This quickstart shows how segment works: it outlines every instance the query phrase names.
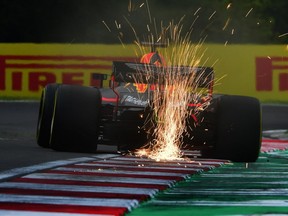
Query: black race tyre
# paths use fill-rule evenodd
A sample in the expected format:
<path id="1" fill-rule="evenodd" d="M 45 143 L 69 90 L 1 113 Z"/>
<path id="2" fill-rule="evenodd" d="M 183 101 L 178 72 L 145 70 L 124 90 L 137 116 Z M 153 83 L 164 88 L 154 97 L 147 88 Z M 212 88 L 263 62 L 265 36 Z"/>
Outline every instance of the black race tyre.
<path id="1" fill-rule="evenodd" d="M 53 113 L 55 97 L 55 94 L 59 85 L 60 84 L 48 84 L 43 90 L 42 92 L 38 117 L 37 132 L 37 142 L 39 146 L 47 148 L 49 145 L 51 129 L 51 124 Z"/>
<path id="2" fill-rule="evenodd" d="M 52 130 L 50 142 L 51 147 L 55 150 L 63 151 L 86 152 L 96 152 L 97 148 L 101 102 L 101 94 L 99 90 L 95 88 L 79 86 L 65 85 L 60 85 L 56 94 L 56 99 L 52 124 Z"/>
<path id="3" fill-rule="evenodd" d="M 235 162 L 253 162 L 257 160 L 259 153 L 261 145 L 261 109 L 259 101 L 256 98 L 241 96 L 224 95 L 220 97 L 219 96 L 216 120 L 216 132 L 215 155 L 216 158 L 226 159 L 231 160 Z"/>

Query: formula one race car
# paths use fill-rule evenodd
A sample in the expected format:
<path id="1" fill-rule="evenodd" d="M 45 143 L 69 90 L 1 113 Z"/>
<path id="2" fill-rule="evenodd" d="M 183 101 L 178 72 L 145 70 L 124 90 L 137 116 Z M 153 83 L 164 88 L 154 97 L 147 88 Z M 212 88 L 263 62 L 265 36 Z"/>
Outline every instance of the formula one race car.
<path id="1" fill-rule="evenodd" d="M 37 135 L 37 141 L 40 146 L 60 151 L 89 152 L 97 152 L 97 145 L 117 145 L 119 151 L 134 150 L 144 146 L 151 139 L 147 127 L 150 121 L 156 121 L 151 118 L 153 110 L 149 102 L 151 92 L 153 93 L 152 85 L 159 82 L 159 72 L 169 69 L 155 63 L 161 61 L 157 52 L 151 52 L 149 62 L 144 63 L 126 62 L 113 62 L 113 69 L 109 88 L 101 89 L 94 87 L 60 84 L 49 84 L 43 89 L 38 120 Z M 238 162 L 254 162 L 258 157 L 261 144 L 261 110 L 259 101 L 252 97 L 228 95 L 212 95 L 214 77 L 213 68 L 207 67 L 193 67 L 177 66 L 178 70 L 185 76 L 201 74 L 198 80 L 199 88 L 208 88 L 206 97 L 210 101 L 208 106 L 199 114 L 193 115 L 194 108 L 204 103 L 202 99 L 192 103 L 186 108 L 192 110 L 186 120 L 187 130 L 183 136 L 183 142 L 187 148 L 200 150 L 203 157 L 227 159 Z M 144 82 L 135 84 L 135 77 Z M 186 134 L 193 133 L 193 139 Z M 149 80 L 148 77 L 147 64 L 149 69 Z M 190 96 L 193 97 L 193 91 Z"/>

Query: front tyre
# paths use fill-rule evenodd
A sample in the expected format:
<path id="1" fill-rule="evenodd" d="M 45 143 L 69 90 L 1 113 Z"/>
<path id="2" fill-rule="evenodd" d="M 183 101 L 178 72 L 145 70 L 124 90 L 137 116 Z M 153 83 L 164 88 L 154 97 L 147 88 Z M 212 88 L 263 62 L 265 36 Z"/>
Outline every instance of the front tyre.
<path id="1" fill-rule="evenodd" d="M 216 132 L 215 155 L 216 158 L 226 159 L 231 160 L 235 162 L 255 162 L 258 157 L 261 145 L 261 109 L 259 101 L 256 98 L 241 96 L 224 95 L 218 98 L 218 106 L 216 116 Z"/>
<path id="2" fill-rule="evenodd" d="M 52 130 L 50 142 L 51 148 L 55 150 L 62 151 L 85 152 L 96 152 L 97 148 L 101 102 L 101 92 L 96 88 L 80 86 L 66 85 L 60 85 L 56 94 L 56 99 L 52 123 Z"/>
<path id="3" fill-rule="evenodd" d="M 55 94 L 59 85 L 60 84 L 49 84 L 47 85 L 46 85 L 42 92 L 39 111 L 37 127 L 37 141 L 38 145 L 42 147 L 47 148 L 50 146 L 49 141 L 50 141 L 51 125 L 51 124 L 53 113 L 55 98 Z"/>

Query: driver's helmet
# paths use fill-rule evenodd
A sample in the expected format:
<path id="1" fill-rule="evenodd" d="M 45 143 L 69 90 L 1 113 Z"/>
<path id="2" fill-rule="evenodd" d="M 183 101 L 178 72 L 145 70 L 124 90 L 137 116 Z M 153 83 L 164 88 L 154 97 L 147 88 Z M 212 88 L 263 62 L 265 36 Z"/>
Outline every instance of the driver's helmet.
<path id="1" fill-rule="evenodd" d="M 164 58 L 157 52 L 152 52 L 148 53 L 144 55 L 143 56 L 140 61 L 140 63 L 151 64 L 153 64 L 157 66 L 165 66 L 166 63 L 165 62 Z"/>

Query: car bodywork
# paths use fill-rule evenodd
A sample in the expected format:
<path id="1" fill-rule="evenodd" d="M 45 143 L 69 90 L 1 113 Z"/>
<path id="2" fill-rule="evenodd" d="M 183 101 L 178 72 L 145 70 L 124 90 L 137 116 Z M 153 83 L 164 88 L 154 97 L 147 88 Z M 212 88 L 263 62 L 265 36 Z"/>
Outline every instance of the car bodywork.
<path id="1" fill-rule="evenodd" d="M 192 87 L 191 96 L 191 102 L 187 107 L 190 113 L 186 120 L 187 130 L 182 136 L 184 145 L 181 147 L 200 150 L 203 157 L 221 158 L 236 161 L 243 161 L 247 162 L 254 161 L 258 158 L 261 142 L 261 110 L 259 101 L 255 98 L 243 96 L 219 95 L 213 95 L 214 70 L 209 67 L 190 67 L 182 66 L 160 67 L 155 65 L 130 62 L 113 62 L 112 73 L 110 83 L 110 88 L 99 89 L 94 87 L 74 86 L 59 84 L 51 84 L 45 87 L 42 94 L 37 129 L 37 140 L 39 145 L 43 147 L 50 147 L 56 150 L 67 151 L 96 152 L 98 144 L 111 145 L 116 145 L 120 151 L 134 150 L 147 144 L 153 137 L 151 130 L 157 123 L 153 115 L 153 106 L 150 102 L 155 86 L 161 84 L 165 78 L 165 70 L 175 70 L 183 76 L 194 76 L 197 81 L 197 88 L 206 89 L 199 94 Z"/>

